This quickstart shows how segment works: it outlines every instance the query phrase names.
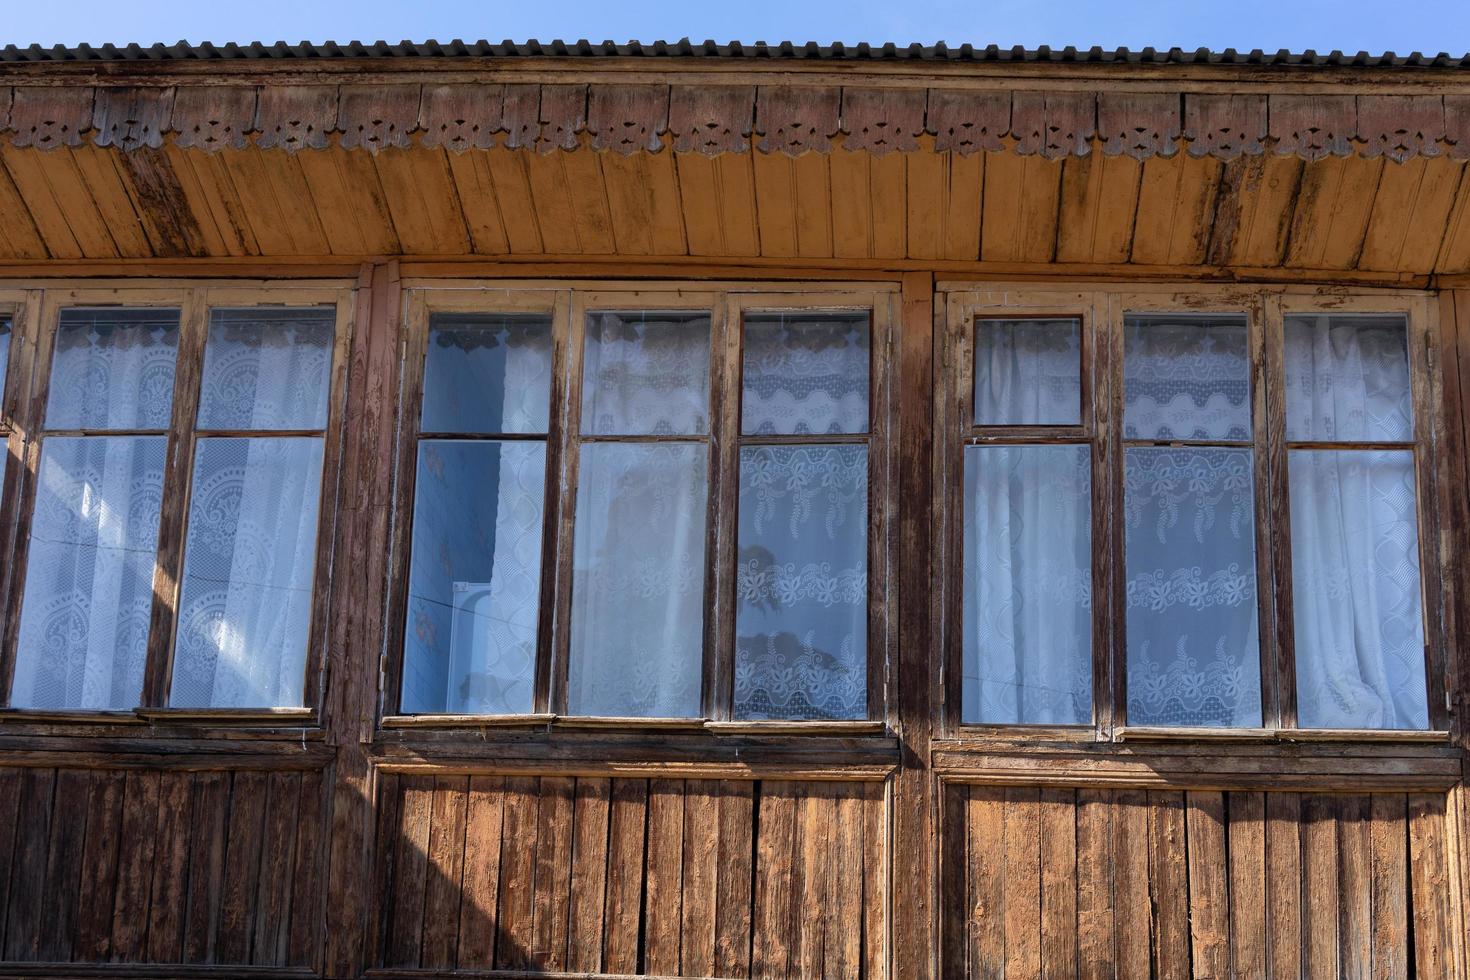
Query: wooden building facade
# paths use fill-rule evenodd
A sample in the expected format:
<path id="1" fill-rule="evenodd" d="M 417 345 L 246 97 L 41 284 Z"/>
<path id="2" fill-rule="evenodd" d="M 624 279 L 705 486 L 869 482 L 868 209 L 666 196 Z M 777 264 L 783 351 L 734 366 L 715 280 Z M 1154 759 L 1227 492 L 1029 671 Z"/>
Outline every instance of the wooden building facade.
<path id="1" fill-rule="evenodd" d="M 1470 577 L 1470 59 L 873 47 L 455 45 L 6 50 L 0 56 L 0 436 L 7 441 L 0 512 L 0 975 L 37 976 L 413 977 L 534 974 L 756 977 L 1470 977 Z"/>

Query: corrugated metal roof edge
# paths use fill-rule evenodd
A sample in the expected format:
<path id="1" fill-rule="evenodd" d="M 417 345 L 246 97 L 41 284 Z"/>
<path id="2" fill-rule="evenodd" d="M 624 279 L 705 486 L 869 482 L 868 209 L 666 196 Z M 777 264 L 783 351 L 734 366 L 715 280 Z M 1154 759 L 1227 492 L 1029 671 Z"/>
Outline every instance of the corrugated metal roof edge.
<path id="1" fill-rule="evenodd" d="M 1140 50 L 1041 46 L 1037 48 L 936 44 L 932 45 L 779 43 L 693 42 L 687 38 L 674 42 L 626 43 L 577 41 L 519 42 L 464 41 L 308 43 L 199 43 L 54 46 L 6 46 L 0 50 L 0 63 L 61 63 L 271 60 L 332 60 L 374 58 L 573 58 L 596 57 L 649 58 L 727 58 L 766 60 L 1009 62 L 1073 64 L 1191 65 L 1470 69 L 1470 55 L 1412 53 L 1407 55 L 1332 52 L 1248 51 L 1144 47 Z"/>

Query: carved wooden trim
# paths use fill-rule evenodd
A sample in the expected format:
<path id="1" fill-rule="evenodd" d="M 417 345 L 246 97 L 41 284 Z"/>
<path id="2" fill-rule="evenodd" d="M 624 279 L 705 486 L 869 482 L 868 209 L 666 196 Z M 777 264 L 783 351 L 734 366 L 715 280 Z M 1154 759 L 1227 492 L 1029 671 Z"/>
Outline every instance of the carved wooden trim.
<path id="1" fill-rule="evenodd" d="M 540 112 L 541 86 L 533 84 L 507 84 L 504 89 L 502 109 L 502 126 L 506 133 L 506 145 L 511 148 L 534 147 L 541 133 Z"/>
<path id="2" fill-rule="evenodd" d="M 1011 125 L 1011 98 L 1007 92 L 980 92 L 947 89 L 929 91 L 927 129 L 935 136 L 935 151 L 955 151 L 964 156 L 977 151 L 1000 152 L 1005 146 L 1003 139 Z"/>
<path id="3" fill-rule="evenodd" d="M 1085 157 L 1091 150 L 1091 140 L 1096 132 L 1096 114 L 1097 102 L 1095 93 L 1056 92 L 1017 92 L 1012 95 L 1011 134 L 1016 140 L 1015 152 L 1020 155 L 1039 154 L 1048 159 L 1056 159 L 1072 155 Z"/>
<path id="4" fill-rule="evenodd" d="M 261 90 L 257 105 L 255 124 L 257 146 L 264 148 L 280 147 L 290 152 L 305 148 L 320 149 L 327 147 L 328 133 L 337 127 L 338 91 L 335 86 L 266 86 Z"/>
<path id="5" fill-rule="evenodd" d="M 709 155 L 715 155 L 726 152 L 743 152 L 749 149 L 754 120 L 755 86 L 683 85 L 670 88 L 669 128 L 674 137 L 674 150 L 683 152 L 696 151 Z"/>
<path id="6" fill-rule="evenodd" d="M 1263 140 L 1268 136 L 1266 95 L 1237 95 L 1187 94 L 1184 101 L 1184 136 L 1189 142 L 1188 153 L 1197 157 L 1212 155 L 1224 160 L 1233 159 L 1241 154 L 1258 155 L 1263 152 Z"/>
<path id="7" fill-rule="evenodd" d="M 487 149 L 494 145 L 494 134 L 502 129 L 504 118 L 503 110 L 505 86 L 497 84 L 424 85 L 419 111 L 418 128 L 422 133 L 421 143 L 430 148 L 441 147 L 457 153 L 470 149 Z"/>
<path id="8" fill-rule="evenodd" d="M 609 149 L 627 156 L 639 150 L 656 152 L 662 149 L 662 135 L 668 127 L 670 93 L 667 85 L 611 85 L 591 87 L 588 96 L 586 126 L 592 137 L 591 146 L 599 151 Z"/>
<path id="9" fill-rule="evenodd" d="M 761 153 L 781 152 L 795 157 L 807 151 L 828 152 L 831 148 L 831 138 L 840 130 L 840 90 L 836 87 L 808 87 L 761 86 L 756 97 L 755 128 L 761 137 L 757 145 Z"/>
<path id="10" fill-rule="evenodd" d="M 850 150 L 866 150 L 876 155 L 882 155 L 894 151 L 912 151 L 918 148 L 918 136 L 925 131 L 926 90 L 920 89 L 877 89 L 849 88 L 843 90 L 841 108 L 841 128 L 845 134 L 844 147 Z"/>
<path id="11" fill-rule="evenodd" d="M 155 148 L 162 146 L 164 132 L 168 129 L 174 100 L 174 88 L 99 87 L 94 94 L 92 125 L 95 145 L 102 147 L 115 145 L 124 150 L 133 150 L 144 146 Z"/>
<path id="12" fill-rule="evenodd" d="M 1166 93 L 1117 93 L 1103 92 L 1098 95 L 1098 132 L 1103 142 L 1103 151 L 1106 155 L 1115 156 L 1123 153 L 1140 160 L 1157 155 L 1168 157 L 1177 152 L 1181 129 L 1181 100 L 1178 95 Z"/>
<path id="13" fill-rule="evenodd" d="M 1444 99 L 1445 137 L 1449 144 L 1448 153 L 1452 158 L 1461 159 L 1470 158 L 1470 95 L 1446 95 Z"/>
<path id="14" fill-rule="evenodd" d="M 1441 153 L 1440 141 L 1445 138 L 1445 117 L 1443 100 L 1438 96 L 1360 96 L 1357 100 L 1358 133 L 1364 144 L 1361 156 L 1370 159 L 1383 155 L 1397 162 L 1403 162 L 1415 156 L 1435 157 Z"/>
<path id="15" fill-rule="evenodd" d="M 378 86 L 342 86 L 339 95 L 337 127 L 341 132 L 341 146 L 346 149 L 361 147 L 373 152 L 390 147 L 407 148 L 411 146 L 411 133 L 417 128 L 422 88 L 417 85 L 382 85 Z"/>
<path id="16" fill-rule="evenodd" d="M 12 140 L 14 146 L 48 149 L 60 146 L 79 146 L 82 141 L 82 134 L 91 128 L 95 93 L 91 87 L 66 86 L 62 87 L 15 87 L 11 106 L 10 124 L 14 132 Z"/>
<path id="17" fill-rule="evenodd" d="M 256 87 L 224 86 L 187 86 L 176 89 L 170 125 L 176 145 L 185 148 L 197 148 L 210 152 L 223 148 L 244 149 L 256 116 L 258 93 Z"/>
<path id="18" fill-rule="evenodd" d="M 537 145 L 538 151 L 548 152 L 556 148 L 571 150 L 578 146 L 578 134 L 586 128 L 588 87 L 584 84 L 566 85 L 541 85 L 539 117 L 540 129 Z"/>
<path id="19" fill-rule="evenodd" d="M 1357 109 L 1355 99 L 1351 96 L 1272 95 L 1269 104 L 1269 121 L 1270 135 L 1275 141 L 1275 152 L 1280 155 L 1296 154 L 1309 163 L 1330 155 L 1347 156 L 1352 152 L 1352 141 L 1357 131 Z"/>

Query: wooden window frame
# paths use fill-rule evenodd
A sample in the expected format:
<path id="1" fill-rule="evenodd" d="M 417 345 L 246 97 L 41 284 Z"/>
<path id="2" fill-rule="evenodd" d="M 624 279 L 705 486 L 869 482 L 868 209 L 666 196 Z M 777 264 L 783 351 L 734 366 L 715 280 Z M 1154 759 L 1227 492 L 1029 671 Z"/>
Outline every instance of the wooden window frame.
<path id="1" fill-rule="evenodd" d="M 947 738 L 976 742 L 1030 740 L 1118 742 L 1159 740 L 1444 742 L 1449 739 L 1448 656 L 1442 624 L 1449 585 L 1441 570 L 1441 515 L 1445 488 L 1436 465 L 1446 445 L 1436 342 L 1438 307 L 1433 294 L 1419 291 L 1263 285 L 1119 284 L 1015 284 L 940 282 L 936 289 L 944 309 L 936 349 L 936 505 L 940 565 L 938 654 L 943 703 L 936 728 Z M 1253 480 L 1263 726 L 1259 728 L 1169 728 L 1127 725 L 1123 509 L 1123 329 L 1126 317 L 1166 315 L 1245 315 L 1248 322 Z M 1283 324 L 1294 313 L 1401 314 L 1407 322 L 1415 432 L 1414 449 L 1429 728 L 1423 731 L 1296 728 L 1289 508 L 1286 461 Z M 1093 446 L 1093 725 L 1085 726 L 969 724 L 962 722 L 963 648 L 963 447 L 981 442 L 1083 442 L 1086 435 Z M 1082 427 L 980 427 L 973 424 L 973 341 L 976 320 L 1050 318 L 1083 319 L 1083 386 L 1091 382 L 1090 407 L 1084 403 Z"/>
<path id="2" fill-rule="evenodd" d="M 0 631 L 0 716 L 15 721 L 75 723 L 186 722 L 231 725 L 288 724 L 294 727 L 315 725 L 319 717 L 329 624 L 330 578 L 338 512 L 343 429 L 345 424 L 347 373 L 355 299 L 353 288 L 339 283 L 248 284 L 183 282 L 175 284 L 151 282 L 110 286 L 58 284 L 35 290 L 27 304 L 31 351 L 25 395 L 18 397 L 16 428 L 25 432 L 19 478 L 7 484 L 7 498 L 15 487 L 13 534 L 0 542 L 12 573 L 4 583 Z M 195 444 L 199 438 L 228 433 L 195 429 L 211 310 L 255 308 L 332 307 L 335 317 L 327 422 L 323 430 L 323 466 L 313 576 L 313 599 L 301 706 L 246 708 L 173 708 L 168 706 L 175 641 L 175 617 L 182 571 Z M 29 540 L 42 447 L 48 434 L 43 423 L 61 311 L 72 308 L 179 309 L 180 319 L 170 420 L 161 433 L 166 439 L 163 491 L 143 687 L 138 705 L 123 710 L 10 708 Z"/>
<path id="3" fill-rule="evenodd" d="M 489 727 L 622 730 L 689 730 L 731 735 L 761 734 L 850 735 L 885 732 L 892 722 L 891 665 L 896 655 L 896 597 L 890 583 L 896 573 L 896 527 L 891 433 L 896 426 L 894 379 L 898 284 L 551 281 L 487 282 L 436 280 L 405 281 L 402 394 L 399 409 L 390 592 L 379 723 L 385 729 L 472 729 Z M 852 721 L 733 720 L 735 571 L 744 319 L 745 314 L 847 312 L 870 313 L 870 432 L 828 441 L 864 442 L 869 448 L 867 717 Z M 710 447 L 706 527 L 705 618 L 701 656 L 701 716 L 686 718 L 575 716 L 566 713 L 567 674 L 570 660 L 571 575 L 579 448 L 584 441 L 618 441 L 621 437 L 584 437 L 580 430 L 584 334 L 587 314 L 621 309 L 710 314 L 710 432 L 705 436 L 637 437 L 642 442 L 703 440 Z M 430 317 L 446 312 L 495 315 L 538 313 L 552 316 L 553 359 L 538 633 L 533 711 L 525 714 L 402 714 L 401 704 L 415 472 Z"/>

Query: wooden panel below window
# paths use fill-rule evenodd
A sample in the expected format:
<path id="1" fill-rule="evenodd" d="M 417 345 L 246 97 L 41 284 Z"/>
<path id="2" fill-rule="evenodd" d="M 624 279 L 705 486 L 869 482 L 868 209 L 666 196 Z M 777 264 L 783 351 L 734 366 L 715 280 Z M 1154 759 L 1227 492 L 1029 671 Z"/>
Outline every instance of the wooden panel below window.
<path id="1" fill-rule="evenodd" d="M 1021 977 L 1443 977 L 1456 975 L 1452 895 L 1457 885 L 1444 794 L 1326 794 L 1117 790 L 950 784 L 946 789 L 944 828 L 944 976 Z"/>
<path id="2" fill-rule="evenodd" d="M 0 769 L 0 946 L 6 963 L 183 964 L 311 968 L 317 961 L 325 896 L 322 869 L 324 818 L 323 778 L 320 772 L 108 770 L 36 767 Z"/>
<path id="3" fill-rule="evenodd" d="M 382 896 L 373 959 L 385 970 L 504 970 L 730 977 L 885 977 L 886 829 L 882 783 L 825 783 L 534 776 L 439 776 L 384 774 L 379 787 L 376 895 Z"/>

